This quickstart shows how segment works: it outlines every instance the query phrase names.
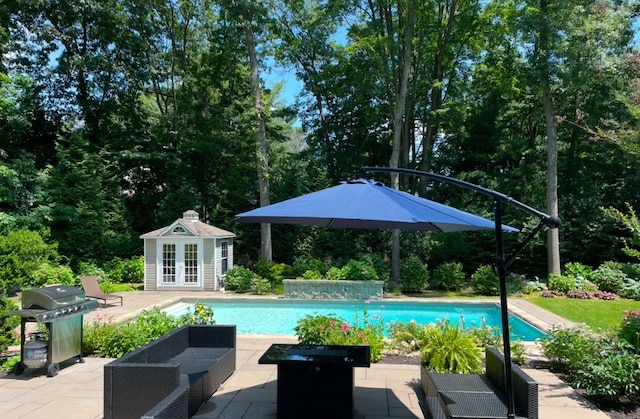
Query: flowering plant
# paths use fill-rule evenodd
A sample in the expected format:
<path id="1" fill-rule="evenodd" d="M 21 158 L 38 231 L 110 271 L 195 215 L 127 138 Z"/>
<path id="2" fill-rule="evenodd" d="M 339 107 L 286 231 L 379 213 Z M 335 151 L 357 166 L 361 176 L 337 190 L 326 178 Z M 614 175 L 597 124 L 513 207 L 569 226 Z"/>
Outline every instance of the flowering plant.
<path id="1" fill-rule="evenodd" d="M 349 345 L 362 345 L 370 347 L 371 361 L 376 362 L 381 358 L 384 347 L 384 328 L 382 320 L 376 316 L 370 317 L 366 309 L 362 316 L 356 314 L 355 320 L 352 324 L 341 318 L 333 315 L 318 315 L 314 316 L 308 315 L 304 318 L 297 321 L 297 325 L 294 329 L 301 344 Z"/>
<path id="2" fill-rule="evenodd" d="M 625 340 L 635 347 L 636 351 L 640 353 L 640 312 L 636 310 L 631 311 L 629 310 L 625 310 L 623 319 L 619 329 L 618 335 Z"/>

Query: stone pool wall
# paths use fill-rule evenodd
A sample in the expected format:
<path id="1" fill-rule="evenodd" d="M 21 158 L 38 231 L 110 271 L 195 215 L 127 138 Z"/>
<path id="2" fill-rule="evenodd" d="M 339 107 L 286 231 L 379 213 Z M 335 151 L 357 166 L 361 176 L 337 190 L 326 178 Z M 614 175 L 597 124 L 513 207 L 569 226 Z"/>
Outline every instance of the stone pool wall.
<path id="1" fill-rule="evenodd" d="M 303 280 L 283 279 L 284 289 L 284 297 L 296 299 L 321 299 L 344 300 L 379 300 L 383 298 L 383 281 L 357 280 L 359 281 L 339 280 Z"/>

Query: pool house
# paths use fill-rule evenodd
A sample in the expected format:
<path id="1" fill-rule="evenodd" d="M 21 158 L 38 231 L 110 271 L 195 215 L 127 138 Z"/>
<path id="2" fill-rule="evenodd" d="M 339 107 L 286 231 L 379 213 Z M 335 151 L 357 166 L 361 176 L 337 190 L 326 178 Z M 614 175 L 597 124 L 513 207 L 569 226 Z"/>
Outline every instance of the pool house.
<path id="1" fill-rule="evenodd" d="M 144 241 L 144 290 L 156 291 L 198 290 L 207 291 L 216 291 L 220 289 L 221 281 L 227 271 L 233 267 L 233 240 L 236 234 L 208 224 L 199 219 L 199 214 L 193 210 L 188 210 L 178 219 L 168 226 L 147 233 L 140 236 Z"/>

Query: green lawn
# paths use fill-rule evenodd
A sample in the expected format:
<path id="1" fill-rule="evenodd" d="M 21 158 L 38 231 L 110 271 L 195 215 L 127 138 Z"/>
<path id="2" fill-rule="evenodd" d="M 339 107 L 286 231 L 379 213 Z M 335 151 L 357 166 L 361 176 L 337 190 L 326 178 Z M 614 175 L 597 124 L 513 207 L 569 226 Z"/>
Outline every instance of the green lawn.
<path id="1" fill-rule="evenodd" d="M 622 299 L 613 301 L 597 300 L 593 299 L 587 300 L 562 297 L 546 298 L 537 295 L 532 296 L 527 296 L 526 300 L 536 305 L 560 316 L 568 320 L 578 323 L 585 323 L 594 330 L 600 329 L 607 330 L 620 324 L 622 318 L 625 310 L 635 310 L 640 311 L 640 301 L 626 300 Z"/>

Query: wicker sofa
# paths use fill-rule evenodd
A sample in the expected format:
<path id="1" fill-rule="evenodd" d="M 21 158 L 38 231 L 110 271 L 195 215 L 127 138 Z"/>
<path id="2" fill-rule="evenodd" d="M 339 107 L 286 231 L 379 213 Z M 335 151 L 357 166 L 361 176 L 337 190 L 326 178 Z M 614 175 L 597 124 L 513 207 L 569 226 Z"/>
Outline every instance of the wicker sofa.
<path id="1" fill-rule="evenodd" d="M 471 418 L 507 418 L 507 405 L 505 393 L 504 356 L 494 348 L 486 348 L 486 367 L 485 374 L 451 374 L 430 372 L 425 367 L 421 367 L 421 384 L 426 396 L 426 403 L 427 419 Z M 538 384 L 518 366 L 512 363 L 512 380 L 514 396 L 515 412 L 517 417 L 532 419 L 538 419 Z"/>
<path id="2" fill-rule="evenodd" d="M 236 327 L 219 325 L 205 326 L 188 325 L 173 331 L 156 340 L 109 363 L 104 366 L 104 419 L 153 418 L 187 418 L 192 416 L 199 408 L 235 370 L 236 360 Z"/>

